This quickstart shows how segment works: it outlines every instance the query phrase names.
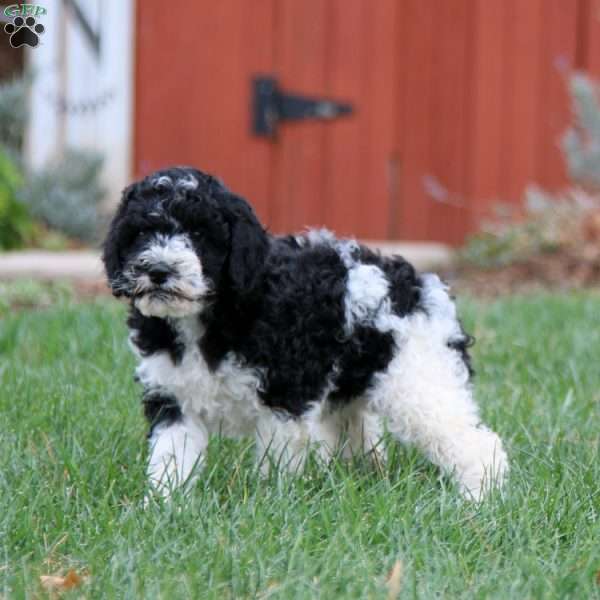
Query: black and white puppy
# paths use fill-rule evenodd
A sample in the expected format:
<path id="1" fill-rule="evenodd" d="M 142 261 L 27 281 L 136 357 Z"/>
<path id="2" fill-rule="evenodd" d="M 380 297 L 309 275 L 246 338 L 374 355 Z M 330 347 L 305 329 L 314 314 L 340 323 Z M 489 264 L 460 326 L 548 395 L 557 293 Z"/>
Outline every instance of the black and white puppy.
<path id="1" fill-rule="evenodd" d="M 156 489 L 165 494 L 197 474 L 211 432 L 231 436 L 256 435 L 257 457 L 266 465 L 276 464 L 298 470 L 311 444 L 324 459 L 333 453 L 382 452 L 380 441 L 385 426 L 399 441 L 414 444 L 445 472 L 454 476 L 465 496 L 479 499 L 492 483 L 501 483 L 507 471 L 507 459 L 499 437 L 481 423 L 470 385 L 469 338 L 463 331 L 447 289 L 435 274 L 419 275 L 402 257 L 385 258 L 352 240 L 340 240 L 324 229 L 286 238 L 267 234 L 248 203 L 210 176 L 190 167 L 161 170 L 126 188 L 104 245 L 104 264 L 114 294 L 130 299 L 130 342 L 140 361 L 136 374 L 143 387 L 143 404 L 150 426 L 149 478 Z"/>

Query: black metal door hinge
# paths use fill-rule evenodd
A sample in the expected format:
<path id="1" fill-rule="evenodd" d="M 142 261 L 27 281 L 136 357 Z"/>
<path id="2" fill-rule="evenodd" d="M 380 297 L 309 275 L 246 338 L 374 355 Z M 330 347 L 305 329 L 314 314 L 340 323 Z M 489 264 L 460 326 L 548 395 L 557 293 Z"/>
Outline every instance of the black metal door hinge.
<path id="1" fill-rule="evenodd" d="M 326 99 L 313 98 L 284 92 L 279 88 L 277 80 L 272 77 L 255 77 L 252 82 L 253 89 L 252 122 L 253 133 L 259 136 L 274 137 L 277 133 L 277 128 L 280 121 L 293 120 L 318 119 L 329 120 L 353 113 L 353 108 L 350 104 Z"/>

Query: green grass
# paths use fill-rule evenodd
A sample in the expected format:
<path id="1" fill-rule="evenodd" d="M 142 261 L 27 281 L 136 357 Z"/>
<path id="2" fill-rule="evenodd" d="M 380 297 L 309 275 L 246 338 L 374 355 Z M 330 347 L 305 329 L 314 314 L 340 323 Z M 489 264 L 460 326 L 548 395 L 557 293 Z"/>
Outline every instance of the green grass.
<path id="1" fill-rule="evenodd" d="M 596 575 L 600 567 L 600 296 L 582 294 L 569 296 L 544 295 L 500 300 L 489 305 L 473 301 L 462 304 L 466 323 L 476 336 L 477 393 L 485 419 L 505 438 L 513 467 L 506 491 L 478 507 L 461 502 L 452 486 L 414 451 L 393 445 L 388 469 L 382 474 L 361 461 L 320 469 L 310 464 L 303 477 L 259 478 L 253 463 L 251 442 L 212 441 L 206 470 L 190 498 L 141 508 L 144 491 L 145 429 L 132 377 L 133 361 L 126 346 L 123 307 L 108 302 L 75 306 L 67 302 L 44 310 L 9 313 L 0 323 L 0 598 L 43 597 L 38 576 L 73 569 L 90 572 L 89 582 L 66 598 L 386 598 L 385 577 L 397 558 L 403 562 L 402 598 L 600 598 Z"/>

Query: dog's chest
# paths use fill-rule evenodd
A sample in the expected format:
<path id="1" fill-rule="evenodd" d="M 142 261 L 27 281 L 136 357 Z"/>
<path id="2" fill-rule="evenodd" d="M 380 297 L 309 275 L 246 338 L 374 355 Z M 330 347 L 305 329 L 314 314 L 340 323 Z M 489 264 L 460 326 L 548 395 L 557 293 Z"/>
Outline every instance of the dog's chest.
<path id="1" fill-rule="evenodd" d="M 173 396 L 179 404 L 183 413 L 202 420 L 207 427 L 220 430 L 229 435 L 240 435 L 252 432 L 259 414 L 265 410 L 258 397 L 260 382 L 259 373 L 255 370 L 242 366 L 233 354 L 228 354 L 215 371 L 209 368 L 198 346 L 198 341 L 203 332 L 196 319 L 180 319 L 178 325 L 178 336 L 184 347 L 180 361 L 175 363 L 167 352 L 158 352 L 142 358 L 135 372 L 145 389 L 157 388 Z"/>

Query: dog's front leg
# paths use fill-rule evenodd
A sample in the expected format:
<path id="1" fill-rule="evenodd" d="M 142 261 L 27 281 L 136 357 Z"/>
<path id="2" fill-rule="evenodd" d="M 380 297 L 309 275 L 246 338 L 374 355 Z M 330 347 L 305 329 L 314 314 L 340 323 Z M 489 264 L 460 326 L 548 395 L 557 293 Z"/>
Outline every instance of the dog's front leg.
<path id="1" fill-rule="evenodd" d="M 269 412 L 262 416 L 258 421 L 256 428 L 256 455 L 263 475 L 267 475 L 272 467 L 281 468 L 293 473 L 297 473 L 302 470 L 307 456 L 309 443 L 309 435 L 305 423 L 299 420 L 291 419 L 286 419 L 280 416 Z"/>
<path id="2" fill-rule="evenodd" d="M 208 432 L 202 424 L 192 421 L 189 417 L 181 416 L 179 418 L 161 421 L 153 427 L 150 436 L 150 456 L 148 466 L 148 475 L 151 486 L 164 497 L 169 497 L 173 490 L 183 485 L 189 486 L 194 480 L 202 464 L 203 457 L 208 441 Z"/>

